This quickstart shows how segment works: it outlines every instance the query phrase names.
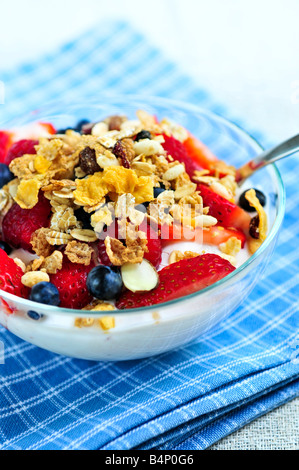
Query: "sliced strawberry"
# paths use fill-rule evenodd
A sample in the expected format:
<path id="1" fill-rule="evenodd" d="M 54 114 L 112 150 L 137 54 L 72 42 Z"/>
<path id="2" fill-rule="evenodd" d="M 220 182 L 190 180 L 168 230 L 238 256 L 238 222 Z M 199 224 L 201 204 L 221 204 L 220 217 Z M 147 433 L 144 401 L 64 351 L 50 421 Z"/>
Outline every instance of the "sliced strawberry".
<path id="1" fill-rule="evenodd" d="M 221 226 L 217 225 L 204 230 L 200 228 L 192 229 L 191 228 L 176 224 L 169 226 L 161 226 L 161 239 L 162 245 L 166 245 L 170 242 L 183 241 L 193 241 L 202 242 L 203 244 L 218 245 L 226 242 L 229 238 L 233 237 L 238 238 L 241 242 L 242 249 L 245 245 L 246 239 L 246 235 L 242 230 L 238 230 L 234 228 L 228 228 Z"/>
<path id="2" fill-rule="evenodd" d="M 106 248 L 104 240 L 99 240 L 98 243 L 98 260 L 101 265 L 107 266 L 111 266 L 113 265 L 111 262 L 106 250 Z"/>
<path id="3" fill-rule="evenodd" d="M 162 258 L 162 245 L 161 240 L 159 237 L 158 231 L 156 230 L 145 222 L 140 226 L 140 230 L 146 233 L 147 238 L 148 242 L 147 247 L 149 251 L 144 254 L 144 258 L 150 262 L 157 270 L 160 265 Z"/>
<path id="4" fill-rule="evenodd" d="M 241 208 L 235 204 L 229 201 L 213 191 L 207 186 L 203 184 L 199 184 L 198 189 L 200 192 L 203 199 L 203 203 L 204 207 L 209 207 L 209 214 L 217 219 L 219 224 L 228 227 L 232 227 L 243 230 L 248 233 L 251 218 L 249 214 Z"/>
<path id="5" fill-rule="evenodd" d="M 86 282 L 88 274 L 94 267 L 94 263 L 92 263 L 88 266 L 72 263 L 65 257 L 64 257 L 62 269 L 55 274 L 50 275 L 50 282 L 56 286 L 59 292 L 60 298 L 61 300 L 60 307 L 74 309 L 82 309 L 91 302 L 93 298 L 87 289 Z"/>
<path id="6" fill-rule="evenodd" d="M 55 135 L 56 134 L 56 130 L 52 123 L 50 123 L 40 122 L 39 125 L 43 127 L 46 131 L 47 133 L 51 135 Z"/>
<path id="7" fill-rule="evenodd" d="M 178 140 L 173 137 L 168 136 L 164 134 L 163 136 L 165 141 L 162 145 L 167 154 L 172 156 L 172 158 L 180 162 L 185 164 L 186 171 L 191 178 L 193 177 L 194 171 L 198 170 L 199 171 L 203 169 L 203 168 L 198 161 L 192 158 L 189 153 L 187 147 L 186 149 L 185 143 L 182 143 Z"/>
<path id="8" fill-rule="evenodd" d="M 0 289 L 23 298 L 28 298 L 29 290 L 22 284 L 21 279 L 23 275 L 22 269 L 18 266 L 16 264 L 13 259 L 9 258 L 5 251 L 0 248 Z"/>
<path id="9" fill-rule="evenodd" d="M 213 284 L 235 270 L 235 268 L 226 260 L 217 255 L 211 254 L 207 254 L 191 259 L 185 259 L 164 268 L 159 272 L 159 284 L 157 288 L 148 293 L 134 293 L 130 291 L 124 292 L 116 304 L 118 309 L 135 308 L 143 307 L 158 304 L 191 294 Z"/>
<path id="10" fill-rule="evenodd" d="M 6 131 L 0 131 L 0 163 L 6 163 L 5 160 L 7 153 L 12 144 L 13 140 L 12 139 L 12 134 Z"/>
<path id="11" fill-rule="evenodd" d="M 183 145 L 190 158 L 199 166 L 204 169 L 213 170 L 213 165 L 220 160 L 213 154 L 209 148 L 193 135 L 189 134 L 189 137 L 184 141 Z"/>
<path id="12" fill-rule="evenodd" d="M 202 231 L 203 235 L 203 244 L 218 245 L 218 247 L 221 243 L 225 243 L 229 238 L 235 237 L 241 241 L 241 247 L 244 248 L 246 241 L 246 237 L 245 233 L 241 230 L 239 230 L 232 228 L 229 229 L 221 226 L 214 226 Z"/>
<path id="13" fill-rule="evenodd" d="M 4 161 L 5 164 L 8 165 L 16 158 L 19 158 L 26 154 L 32 155 L 36 154 L 35 145 L 38 145 L 39 142 L 36 140 L 30 140 L 24 139 L 19 141 L 18 141 L 13 144 L 8 151 Z"/>
<path id="14" fill-rule="evenodd" d="M 2 232 L 3 240 L 13 247 L 16 248 L 22 248 L 32 253 L 32 248 L 30 241 L 33 233 L 37 230 L 43 227 L 48 227 L 51 214 L 51 207 L 49 201 L 40 193 L 39 201 L 34 208 L 29 210 L 23 209 L 17 204 L 14 204 L 5 216 L 2 223 Z"/>

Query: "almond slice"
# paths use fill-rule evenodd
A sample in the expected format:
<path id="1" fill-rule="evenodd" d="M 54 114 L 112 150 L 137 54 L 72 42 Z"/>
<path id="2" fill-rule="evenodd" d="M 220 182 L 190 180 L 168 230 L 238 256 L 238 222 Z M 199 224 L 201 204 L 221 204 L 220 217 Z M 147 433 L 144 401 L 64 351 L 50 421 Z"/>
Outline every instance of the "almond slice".
<path id="1" fill-rule="evenodd" d="M 159 278 L 158 274 L 156 270 L 150 262 L 144 259 L 140 264 L 132 264 L 128 263 L 124 264 L 121 268 L 121 273 L 124 285 L 128 289 L 133 292 L 137 292 L 150 291 L 157 287 L 159 282 Z"/>

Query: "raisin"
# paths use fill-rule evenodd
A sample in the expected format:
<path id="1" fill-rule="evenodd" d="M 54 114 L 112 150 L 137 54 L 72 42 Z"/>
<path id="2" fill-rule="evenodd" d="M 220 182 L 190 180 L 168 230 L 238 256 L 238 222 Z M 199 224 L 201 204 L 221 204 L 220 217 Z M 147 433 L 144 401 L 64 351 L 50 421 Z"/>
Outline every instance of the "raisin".
<path id="1" fill-rule="evenodd" d="M 122 165 L 124 168 L 129 169 L 130 167 L 130 163 L 127 157 L 127 151 L 126 147 L 120 139 L 119 141 L 117 141 L 114 147 L 112 152 L 116 157 L 121 159 Z"/>
<path id="2" fill-rule="evenodd" d="M 249 230 L 250 236 L 255 239 L 259 239 L 259 215 L 257 215 L 251 219 Z"/>
<path id="3" fill-rule="evenodd" d="M 79 163 L 80 167 L 86 174 L 91 175 L 95 173 L 96 172 L 102 171 L 96 160 L 96 154 L 95 150 L 90 148 L 91 147 L 86 147 L 85 149 L 80 152 L 79 159 Z"/>

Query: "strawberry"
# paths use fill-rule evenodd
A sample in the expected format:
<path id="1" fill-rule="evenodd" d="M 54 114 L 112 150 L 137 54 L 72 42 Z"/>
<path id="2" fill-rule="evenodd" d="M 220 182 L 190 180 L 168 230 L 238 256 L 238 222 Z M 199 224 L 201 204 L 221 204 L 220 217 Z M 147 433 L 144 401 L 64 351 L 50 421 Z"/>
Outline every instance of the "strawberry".
<path id="1" fill-rule="evenodd" d="M 56 130 L 52 123 L 42 122 L 37 123 L 49 134 L 53 135 L 56 134 Z"/>
<path id="2" fill-rule="evenodd" d="M 86 283 L 87 277 L 89 273 L 95 266 L 93 262 L 88 266 L 72 263 L 65 257 L 64 257 L 62 269 L 55 274 L 50 275 L 50 282 L 55 285 L 59 292 L 60 298 L 61 300 L 60 307 L 74 309 L 82 309 L 94 299 L 87 289 Z"/>
<path id="3" fill-rule="evenodd" d="M 5 216 L 2 223 L 2 235 L 4 240 L 10 245 L 15 248 L 22 248 L 32 253 L 32 248 L 30 241 L 33 233 L 40 228 L 44 227 L 48 227 L 51 213 L 51 207 L 49 201 L 41 193 L 38 202 L 34 208 L 29 210 L 23 209 L 17 204 L 14 204 Z"/>
<path id="4" fill-rule="evenodd" d="M 200 192 L 203 199 L 204 207 L 209 207 L 209 214 L 217 219 L 219 224 L 228 227 L 232 227 L 246 231 L 248 231 L 251 218 L 249 214 L 241 208 L 235 204 L 229 201 L 213 191 L 207 186 L 203 184 L 199 184 L 198 189 Z"/>
<path id="5" fill-rule="evenodd" d="M 147 244 L 148 252 L 144 253 L 144 258 L 150 262 L 157 270 L 162 260 L 162 244 L 157 232 L 153 227 L 144 222 L 139 228 L 142 231 L 146 233 L 147 238 L 148 242 Z"/>
<path id="6" fill-rule="evenodd" d="M 218 245 L 226 242 L 229 238 L 233 237 L 238 238 L 241 242 L 243 248 L 246 241 L 246 237 L 245 233 L 241 230 L 236 229 L 232 227 L 228 228 L 217 225 L 204 230 L 200 228 L 192 229 L 188 227 L 177 224 L 174 224 L 170 226 L 161 226 L 161 239 L 162 245 L 169 244 L 169 242 L 184 241 L 198 241 L 204 243 L 202 244 Z"/>
<path id="7" fill-rule="evenodd" d="M 32 155 L 36 154 L 35 145 L 38 145 L 39 142 L 36 140 L 30 140 L 24 139 L 14 143 L 10 148 L 4 160 L 5 165 L 9 165 L 15 158 L 19 158 L 26 154 L 28 154 Z"/>
<path id="8" fill-rule="evenodd" d="M 162 303 L 194 293 L 218 281 L 236 269 L 226 260 L 217 255 L 211 254 L 206 254 L 190 259 L 185 259 L 164 268 L 159 272 L 159 286 L 149 293 L 125 291 L 117 302 L 116 305 L 118 309 L 135 308 L 144 307 Z"/>
<path id="9" fill-rule="evenodd" d="M 112 266 L 112 264 L 106 250 L 106 248 L 104 240 L 99 240 L 98 243 L 97 248 L 98 246 L 98 260 L 101 265 L 108 266 Z"/>
<path id="10" fill-rule="evenodd" d="M 198 170 L 199 171 L 204 168 L 194 159 L 189 155 L 188 150 L 185 146 L 186 145 L 173 137 L 168 136 L 164 133 L 163 135 L 165 141 L 162 145 L 167 154 L 172 156 L 176 160 L 180 162 L 185 164 L 186 171 L 191 178 L 193 177 L 194 171 Z"/>
<path id="11" fill-rule="evenodd" d="M 212 153 L 210 149 L 199 140 L 195 137 L 190 134 L 189 133 L 189 137 L 184 141 L 183 145 L 189 156 L 192 160 L 198 164 L 202 168 L 212 170 L 215 163 L 219 161 L 217 157 Z"/>
<path id="12" fill-rule="evenodd" d="M 4 250 L 0 249 L 0 289 L 23 298 L 28 298 L 29 290 L 22 284 L 21 279 L 23 275 L 22 269 L 18 266 L 16 264 L 13 259 L 9 258 Z"/>
<path id="13" fill-rule="evenodd" d="M 10 147 L 12 143 L 12 134 L 6 131 L 0 131 L 0 163 L 5 163 L 5 158 Z"/>

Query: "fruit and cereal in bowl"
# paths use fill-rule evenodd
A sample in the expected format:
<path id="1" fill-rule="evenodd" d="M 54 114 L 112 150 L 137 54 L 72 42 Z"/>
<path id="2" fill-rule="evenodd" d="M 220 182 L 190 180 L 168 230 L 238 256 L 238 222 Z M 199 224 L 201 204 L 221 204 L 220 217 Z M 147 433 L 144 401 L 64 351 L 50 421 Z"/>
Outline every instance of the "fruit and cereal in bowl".
<path id="1" fill-rule="evenodd" d="M 208 125 L 218 133 L 219 122 L 229 133 L 220 130 L 221 137 L 225 136 L 225 151 L 229 150 L 234 132 L 247 139 L 245 148 L 252 151 L 250 138 L 220 118 L 190 107 L 170 102 L 132 99 L 128 106 L 124 99 L 86 108 L 86 114 L 77 115 L 81 106 L 73 108 L 73 118 L 79 121 L 59 129 L 60 122 L 47 116 L 37 122 L 2 131 L 1 138 L 0 193 L 0 210 L 1 232 L 0 251 L 1 323 L 18 336 L 52 351 L 80 358 L 99 360 L 119 360 L 143 357 L 171 349 L 195 338 L 237 306 L 253 285 L 252 276 L 258 276 L 266 261 L 258 252 L 272 250 L 278 228 L 277 201 L 271 202 L 272 187 L 269 195 L 259 183 L 239 192 L 236 170 L 231 160 L 225 161 L 191 129 L 175 117 L 185 117 L 189 123 L 191 115 L 202 130 Z M 283 190 L 277 175 L 277 197 L 283 205 Z"/>

